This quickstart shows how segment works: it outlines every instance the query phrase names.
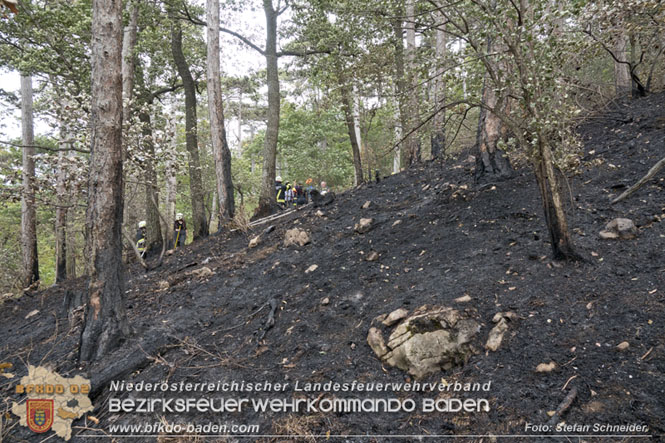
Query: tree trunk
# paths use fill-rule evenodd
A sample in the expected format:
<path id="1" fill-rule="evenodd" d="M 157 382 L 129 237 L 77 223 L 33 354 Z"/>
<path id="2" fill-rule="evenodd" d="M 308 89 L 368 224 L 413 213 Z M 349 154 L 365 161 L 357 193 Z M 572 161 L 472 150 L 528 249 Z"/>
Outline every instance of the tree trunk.
<path id="1" fill-rule="evenodd" d="M 145 160 L 143 164 L 145 201 L 146 207 L 146 250 L 156 251 L 161 250 L 163 240 L 159 212 L 159 208 L 155 206 L 155 202 L 159 202 L 157 176 L 154 163 L 155 161 L 155 152 L 153 138 L 153 132 L 151 118 L 150 114 L 142 108 L 139 112 L 139 120 L 142 125 L 142 145 L 145 156 Z"/>
<path id="2" fill-rule="evenodd" d="M 406 48 L 405 57 L 408 73 L 408 84 L 409 90 L 406 97 L 408 111 L 407 118 L 408 124 L 406 128 L 408 135 L 406 139 L 407 159 L 407 165 L 410 166 L 421 161 L 421 145 L 417 129 L 420 125 L 419 92 L 418 78 L 416 73 L 418 68 L 416 64 L 415 14 L 414 7 L 414 0 L 406 0 L 406 21 L 404 26 L 406 30 Z"/>
<path id="3" fill-rule="evenodd" d="M 568 227 L 567 220 L 563 206 L 563 202 L 557 181 L 554 168 L 551 149 L 548 143 L 541 137 L 539 137 L 538 146 L 539 151 L 535 166 L 535 172 L 542 200 L 545 216 L 549 231 L 554 258 L 558 260 L 570 259 L 571 260 L 579 260 L 581 258 L 574 250 Z"/>
<path id="4" fill-rule="evenodd" d="M 66 273 L 68 279 L 73 279 L 77 278 L 76 257 L 77 246 L 76 241 L 76 232 L 74 222 L 75 211 L 73 210 L 67 212 L 66 227 L 66 264 L 67 268 Z"/>
<path id="5" fill-rule="evenodd" d="M 91 141 L 90 172 L 86 221 L 89 258 L 91 264 L 85 321 L 81 337 L 79 361 L 97 360 L 119 345 L 130 332 L 124 304 L 125 279 L 122 255 L 123 183 L 122 116 L 122 2 L 118 0 L 93 0 L 91 64 L 92 62 Z"/>
<path id="6" fill-rule="evenodd" d="M 342 98 L 342 107 L 345 118 L 348 133 L 352 149 L 355 174 L 354 175 L 354 186 L 364 183 L 362 168 L 359 141 L 356 130 L 355 121 L 353 114 L 353 98 L 351 95 L 351 89 L 348 84 L 347 84 L 343 74 L 343 68 L 338 67 L 340 82 L 340 90 Z"/>
<path id="7" fill-rule="evenodd" d="M 435 32 L 435 38 L 434 89 L 433 93 L 434 109 L 436 113 L 432 120 L 431 149 L 431 154 L 433 159 L 439 158 L 445 152 L 445 111 L 441 109 L 445 102 L 446 96 L 446 86 L 441 68 L 445 60 L 446 54 L 446 33 L 440 27 L 444 26 L 445 19 L 441 13 L 437 11 L 436 15 L 439 23 L 441 23 Z"/>
<path id="8" fill-rule="evenodd" d="M 169 157 L 166 161 L 165 168 L 165 189 L 166 187 L 165 196 L 166 219 L 171 222 L 175 220 L 176 210 L 177 184 L 177 172 L 173 158 Z M 167 245 L 171 245 L 171 235 L 170 237 L 172 226 L 167 224 L 165 227 L 166 239 Z M 177 148 L 177 138 L 174 133 L 171 143 L 171 149 L 174 154 Z M 175 119 L 173 119 L 170 124 L 172 128 L 175 128 Z"/>
<path id="9" fill-rule="evenodd" d="M 617 97 L 630 97 L 632 89 L 632 84 L 627 52 L 628 41 L 628 37 L 623 30 L 617 37 L 615 42 L 614 51 L 615 56 L 620 62 L 615 61 L 614 65 L 615 81 L 615 90 Z"/>
<path id="10" fill-rule="evenodd" d="M 131 100 L 133 91 L 135 70 L 135 64 L 136 58 L 134 54 L 134 49 L 137 41 L 138 17 L 139 9 L 138 2 L 134 1 L 129 1 L 127 5 L 129 12 L 129 21 L 123 32 L 122 61 L 123 117 L 123 121 L 126 125 L 129 119 L 131 107 Z"/>
<path id="11" fill-rule="evenodd" d="M 398 144 L 393 161 L 393 173 L 401 172 L 401 159 L 403 143 L 401 140 L 404 134 L 408 129 L 407 109 L 404 58 L 403 32 L 401 19 L 392 21 L 393 27 L 395 51 L 395 67 L 394 76 L 395 90 L 397 99 L 396 114 L 396 132 Z M 404 15 L 400 7 L 395 13 L 398 16 Z"/>
<path id="12" fill-rule="evenodd" d="M 498 145 L 501 138 L 507 136 L 507 131 L 498 116 L 487 109 L 496 109 L 499 104 L 495 91 L 490 81 L 488 72 L 483 79 L 482 96 L 482 102 L 486 107 L 480 109 L 476 140 L 476 163 L 475 178 L 476 182 L 486 178 L 490 179 L 500 179 L 512 176 L 512 168 L 508 158 Z M 495 50 L 492 43 L 491 37 L 487 37 L 487 52 L 490 53 Z M 507 105 L 501 111 L 507 114 L 511 112 Z"/>
<path id="13" fill-rule="evenodd" d="M 34 141 L 32 76 L 21 75 L 21 108 L 22 138 L 23 150 L 22 154 L 23 168 L 23 192 L 21 202 L 21 238 L 23 262 L 23 269 L 22 286 L 27 287 L 39 280 L 39 273 L 36 224 L 35 193 L 35 163 L 34 158 L 35 152 Z"/>
<path id="14" fill-rule="evenodd" d="M 272 0 L 263 0 L 264 10 L 266 18 L 266 46 L 265 50 L 266 64 L 266 75 L 268 90 L 268 100 L 267 125 L 264 142 L 262 184 L 258 207 L 254 215 L 259 217 L 271 214 L 276 209 L 275 192 L 276 162 L 280 112 L 280 90 L 277 49 L 277 20 L 278 12 L 273 8 Z"/>
<path id="15" fill-rule="evenodd" d="M 215 165 L 219 218 L 218 231 L 226 222 L 234 217 L 235 209 L 234 193 L 231 172 L 231 153 L 229 149 L 225 128 L 220 75 L 219 20 L 219 0 L 207 0 L 206 4 L 207 18 L 207 85 L 210 125 L 213 153 Z"/>
<path id="16" fill-rule="evenodd" d="M 208 236 L 207 218 L 205 213 L 203 188 L 201 174 L 201 169 L 198 146 L 196 106 L 196 86 L 183 52 L 182 45 L 182 32 L 180 24 L 175 19 L 172 26 L 172 53 L 177 70 L 182 80 L 185 93 L 186 128 L 186 146 L 189 156 L 189 165 L 190 187 L 193 223 L 193 240 Z"/>
<path id="17" fill-rule="evenodd" d="M 60 146 L 61 150 L 58 154 L 58 163 L 56 185 L 56 189 L 57 203 L 55 219 L 55 248 L 56 252 L 55 275 L 55 283 L 61 283 L 68 278 L 67 271 L 67 216 L 69 200 L 67 196 L 66 182 L 65 153 L 65 149 L 69 147 L 68 139 L 69 137 L 69 132 L 64 121 L 61 125 L 61 139 Z"/>
<path id="18" fill-rule="evenodd" d="M 401 114 L 400 109 L 398 105 L 395 106 L 394 130 L 395 138 L 397 145 L 393 151 L 393 165 L 392 170 L 393 174 L 399 173 L 401 170 L 401 143 L 399 143 L 402 137 Z"/>

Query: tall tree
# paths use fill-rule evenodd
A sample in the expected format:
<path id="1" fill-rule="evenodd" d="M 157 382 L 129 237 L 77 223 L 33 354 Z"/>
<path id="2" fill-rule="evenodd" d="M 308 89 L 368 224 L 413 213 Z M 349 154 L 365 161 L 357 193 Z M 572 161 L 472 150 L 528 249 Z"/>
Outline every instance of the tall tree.
<path id="1" fill-rule="evenodd" d="M 406 116 L 408 124 L 406 137 L 407 165 L 410 166 L 421 160 L 421 145 L 418 133 L 418 128 L 420 127 L 419 86 L 419 82 L 417 74 L 416 53 L 417 49 L 416 42 L 415 22 L 416 18 L 415 13 L 415 0 L 406 0 L 406 20 L 404 24 L 406 32 L 406 46 L 405 57 L 406 67 L 408 72 L 406 82 L 408 85 L 408 91 L 406 99 L 408 111 Z"/>
<path id="2" fill-rule="evenodd" d="M 447 50 L 446 43 L 445 20 L 438 10 L 434 12 L 437 24 L 435 31 L 434 42 L 435 55 L 434 70 L 433 98 L 435 115 L 432 120 L 431 149 L 432 158 L 437 158 L 444 153 L 446 139 L 445 136 L 445 111 L 443 108 L 446 98 L 446 84 L 443 74 L 445 65 L 444 64 Z M 441 112 L 437 112 L 440 108 Z"/>
<path id="3" fill-rule="evenodd" d="M 86 220 L 89 258 L 91 265 L 84 326 L 82 331 L 79 361 L 91 361 L 100 358 L 116 347 L 130 332 L 124 303 L 125 285 L 124 267 L 122 259 L 123 181 L 122 117 L 122 0 L 93 0 L 92 39 L 91 61 L 92 65 L 91 144 L 90 171 Z"/>
<path id="4" fill-rule="evenodd" d="M 485 60 L 487 68 L 483 81 L 481 96 L 483 105 L 480 110 L 476 136 L 476 159 L 475 180 L 479 181 L 488 177 L 492 179 L 509 177 L 513 172 L 508 157 L 501 149 L 499 145 L 506 130 L 505 124 L 501 119 L 496 111 L 500 111 L 507 114 L 510 110 L 507 106 L 508 98 L 500 100 L 495 91 L 497 79 L 492 79 L 491 74 L 500 71 L 507 77 L 511 66 L 503 61 L 497 61 L 491 54 L 505 48 L 488 34 L 486 38 Z M 489 3 L 489 10 L 496 10 L 496 0 Z"/>
<path id="5" fill-rule="evenodd" d="M 338 76 L 340 84 L 340 89 L 342 104 L 342 108 L 352 149 L 354 169 L 354 185 L 358 185 L 363 183 L 363 173 L 361 161 L 360 142 L 360 132 L 356 125 L 357 121 L 354 115 L 354 99 L 352 95 L 352 89 L 346 80 L 343 68 L 338 68 Z"/>
<path id="6" fill-rule="evenodd" d="M 234 193 L 231 172 L 231 155 L 227 141 L 224 118 L 220 74 L 219 20 L 219 0 L 207 0 L 206 6 L 207 16 L 207 84 L 211 136 L 215 165 L 219 218 L 219 227 L 227 220 L 233 218 L 235 210 Z"/>
<path id="7" fill-rule="evenodd" d="M 630 97 L 632 88 L 631 73 L 632 60 L 628 61 L 628 49 L 629 39 L 624 29 L 621 29 L 615 38 L 614 47 L 614 54 L 615 58 L 614 63 L 615 91 L 618 97 Z"/>
<path id="8" fill-rule="evenodd" d="M 182 28 L 178 20 L 173 20 L 171 35 L 171 44 L 173 59 L 179 75 L 182 80 L 185 94 L 185 114 L 186 148 L 188 152 L 189 163 L 190 188 L 193 224 L 193 238 L 196 239 L 208 236 L 209 230 L 207 219 L 205 212 L 203 187 L 201 173 L 201 164 L 199 154 L 197 129 L 196 90 L 196 85 L 183 51 L 182 42 Z"/>
<path id="9" fill-rule="evenodd" d="M 34 157 L 35 153 L 33 117 L 33 100 L 32 77 L 28 75 L 21 75 L 21 112 L 23 155 L 23 190 L 21 202 L 21 235 L 23 262 L 23 273 L 22 284 L 26 287 L 39 280 L 39 273 L 36 224 L 35 195 L 35 164 Z"/>
<path id="10" fill-rule="evenodd" d="M 266 60 L 266 77 L 268 89 L 268 103 L 267 126 L 264 142 L 262 179 L 261 192 L 259 198 L 259 205 L 256 212 L 259 216 L 271 213 L 276 204 L 274 182 L 276 174 L 276 162 L 280 115 L 280 90 L 277 47 L 277 18 L 280 12 L 274 8 L 271 0 L 263 0 L 263 4 L 266 21 L 266 46 L 264 52 Z"/>
<path id="11" fill-rule="evenodd" d="M 65 154 L 70 144 L 70 132 L 64 118 L 61 117 L 60 138 L 60 150 L 58 154 L 57 176 L 56 183 L 56 191 L 57 201 L 55 223 L 56 256 L 55 277 L 55 282 L 60 283 L 68 278 L 67 267 L 67 216 L 69 200 L 67 194 L 67 174 L 65 162 Z M 67 112 L 66 102 L 64 100 L 61 106 L 63 114 Z"/>

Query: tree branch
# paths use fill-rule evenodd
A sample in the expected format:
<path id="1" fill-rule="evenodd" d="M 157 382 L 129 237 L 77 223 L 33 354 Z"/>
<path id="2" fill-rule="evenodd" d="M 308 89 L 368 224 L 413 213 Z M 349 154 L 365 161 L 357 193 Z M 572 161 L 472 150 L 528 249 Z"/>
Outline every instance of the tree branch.
<path id="1" fill-rule="evenodd" d="M 32 148 L 41 149 L 53 152 L 66 151 L 73 151 L 83 153 L 89 153 L 92 151 L 83 149 L 71 147 L 69 148 L 56 148 L 48 147 L 40 145 L 24 145 L 0 140 L 0 144 L 6 145 L 23 149 L 28 148 Z"/>
<path id="2" fill-rule="evenodd" d="M 260 48 L 260 47 L 247 38 L 236 32 L 220 26 L 219 31 L 223 32 L 233 36 L 237 38 L 251 48 L 255 50 L 261 54 L 261 55 L 265 56 L 265 50 Z"/>

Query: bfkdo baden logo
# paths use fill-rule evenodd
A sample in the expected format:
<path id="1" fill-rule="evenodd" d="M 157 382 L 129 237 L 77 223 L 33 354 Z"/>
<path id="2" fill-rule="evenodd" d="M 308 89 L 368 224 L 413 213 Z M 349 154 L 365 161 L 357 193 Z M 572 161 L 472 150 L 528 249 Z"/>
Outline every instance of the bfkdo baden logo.
<path id="1" fill-rule="evenodd" d="M 88 395 L 90 391 L 90 381 L 78 375 L 70 378 L 64 377 L 48 368 L 28 365 L 28 375 L 21 378 L 20 383 L 15 386 L 15 392 L 21 401 L 24 394 L 25 402 L 12 402 L 12 412 L 20 419 L 19 424 L 28 428 L 35 433 L 44 433 L 51 431 L 65 440 L 69 440 L 72 435 L 72 422 L 94 409 Z"/>
<path id="2" fill-rule="evenodd" d="M 48 431 L 53 425 L 54 411 L 54 399 L 28 399 L 26 403 L 27 414 L 26 417 L 28 428 L 37 433 L 43 433 Z"/>

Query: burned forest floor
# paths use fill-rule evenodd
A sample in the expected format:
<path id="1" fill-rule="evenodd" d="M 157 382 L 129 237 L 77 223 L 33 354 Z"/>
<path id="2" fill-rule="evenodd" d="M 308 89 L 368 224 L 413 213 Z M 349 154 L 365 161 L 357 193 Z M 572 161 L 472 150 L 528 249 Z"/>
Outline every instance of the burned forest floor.
<path id="1" fill-rule="evenodd" d="M 468 152 L 442 162 L 431 162 L 337 195 L 335 202 L 320 208 L 308 207 L 245 232 L 226 232 L 189 245 L 167 257 L 161 267 L 145 273 L 136 263 L 128 266 L 126 307 L 133 334 L 118 351 L 93 365 L 78 366 L 77 357 L 84 308 L 68 309 L 72 301 L 85 294 L 85 281 L 78 280 L 5 302 L 0 307 L 0 363 L 12 363 L 15 378 L 0 378 L 2 442 L 40 441 L 45 437 L 18 426 L 10 402 L 24 399 L 13 390 L 30 365 L 48 366 L 63 376 L 83 375 L 92 381 L 94 411 L 73 423 L 73 441 L 94 441 L 93 436 L 109 435 L 111 425 L 151 423 L 230 423 L 260 426 L 249 441 L 309 441 L 330 436 L 330 441 L 413 441 L 431 436 L 467 435 L 470 441 L 492 441 L 491 435 L 511 436 L 514 441 L 534 441 L 540 434 L 553 436 L 554 441 L 606 441 L 611 433 L 619 441 L 638 440 L 637 435 L 664 436 L 665 432 L 665 175 L 663 171 L 627 200 L 612 206 L 609 202 L 644 175 L 665 153 L 665 94 L 656 94 L 624 104 L 615 104 L 587 119 L 578 131 L 584 145 L 579 172 L 563 180 L 573 244 L 586 261 L 554 262 L 535 178 L 528 169 L 518 169 L 512 178 L 494 183 L 474 184 L 473 163 Z M 423 305 L 444 306 L 471 313 L 481 324 L 475 352 L 465 363 L 427 376 L 418 382 L 492 384 L 487 392 L 295 392 L 294 383 L 402 383 L 415 381 L 408 373 L 380 362 L 368 345 L 367 336 L 374 317 L 402 308 L 412 311 Z M 485 397 L 490 411 L 470 412 L 360 412 L 258 412 L 248 407 L 241 412 L 119 413 L 109 409 L 109 398 L 163 397 L 164 393 L 110 392 L 109 379 L 131 382 L 204 382 L 289 383 L 285 392 L 169 392 L 166 397 L 334 398 L 342 397 L 414 399 L 445 397 Z M 587 425 L 645 425 L 649 430 L 638 434 L 577 429 L 564 433 L 527 431 L 525 426 L 547 424 L 574 387 L 577 393 L 568 407 L 563 407 L 556 423 Z M 635 240 L 605 240 L 598 235 L 608 221 L 618 217 L 631 218 L 640 230 Z M 514 312 L 500 346 L 494 352 L 483 349 L 496 312 Z M 285 232 L 293 227 L 306 231 L 312 240 L 304 246 L 283 246 Z M 160 432 L 134 438 L 142 441 L 199 439 L 184 431 L 178 436 Z M 367 231 L 359 234 L 354 228 L 361 218 L 373 219 Z M 248 441 L 236 436 L 219 436 L 222 441 Z M 248 248 L 249 241 L 261 233 L 257 247 Z M 536 372 L 537 365 L 553 363 L 547 371 Z"/>

